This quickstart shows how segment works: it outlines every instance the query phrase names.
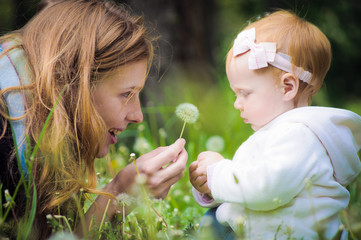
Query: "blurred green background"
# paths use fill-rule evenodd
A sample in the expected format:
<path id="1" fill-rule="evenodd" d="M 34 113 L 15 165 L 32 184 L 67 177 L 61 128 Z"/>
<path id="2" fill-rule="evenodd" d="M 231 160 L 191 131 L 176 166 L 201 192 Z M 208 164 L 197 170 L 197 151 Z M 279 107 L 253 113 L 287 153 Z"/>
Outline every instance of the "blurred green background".
<path id="1" fill-rule="evenodd" d="M 165 85 L 171 82 L 188 80 L 203 83 L 205 89 L 225 76 L 224 65 L 225 56 L 234 38 L 242 27 L 251 19 L 278 8 L 291 10 L 318 26 L 330 40 L 333 52 L 333 59 L 331 68 L 325 80 L 325 85 L 320 100 L 315 99 L 315 104 L 326 104 L 338 107 L 345 107 L 346 103 L 355 101 L 360 102 L 361 94 L 361 81 L 358 73 L 361 68 L 361 32 L 360 28 L 361 20 L 361 1 L 357 0 L 195 0 L 131 0 L 117 1 L 130 5 L 134 11 L 143 15 L 155 35 L 160 36 L 157 52 L 158 57 L 155 64 L 153 79 L 149 84 L 154 91 L 159 91 L 159 85 Z M 36 13 L 38 0 L 0 0 L 0 33 L 2 34 L 21 27 Z M 186 88 L 186 84 L 180 84 L 181 88 Z"/>
<path id="2" fill-rule="evenodd" d="M 319 27 L 331 41 L 333 58 L 331 68 L 326 77 L 324 86 L 315 96 L 312 104 L 317 105 L 346 108 L 361 114 L 361 80 L 359 74 L 361 67 L 361 32 L 360 28 L 361 20 L 361 1 L 357 0 L 173 0 L 117 0 L 120 2 L 129 5 L 135 13 L 143 15 L 148 26 L 154 36 L 158 38 L 156 42 L 156 56 L 150 76 L 142 96 L 142 102 L 145 121 L 149 126 L 149 136 L 145 136 L 153 141 L 153 148 L 161 145 L 158 129 L 163 128 L 169 136 L 164 144 L 169 144 L 178 137 L 181 124 L 174 116 L 174 110 L 177 105 L 183 102 L 190 102 L 196 105 L 200 111 L 200 119 L 190 132 L 186 127 L 185 137 L 192 140 L 192 134 L 203 140 L 213 135 L 222 135 L 227 143 L 233 143 L 238 138 L 237 144 L 228 144 L 225 153 L 230 158 L 241 142 L 245 140 L 252 132 L 250 128 L 241 122 L 238 111 L 233 109 L 234 95 L 229 87 L 225 72 L 225 57 L 239 31 L 246 26 L 248 21 L 254 20 L 266 13 L 280 8 L 290 10 Z M 0 34 L 20 28 L 36 13 L 39 0 L 0 0 Z M 132 140 L 139 135 L 136 126 L 128 128 L 122 136 L 124 142 L 131 146 Z M 203 145 L 195 142 L 194 154 L 205 149 Z"/>
<path id="3" fill-rule="evenodd" d="M 171 144 L 178 138 L 183 124 L 174 114 L 175 107 L 182 102 L 189 102 L 195 104 L 200 112 L 199 120 L 193 125 L 187 125 L 183 136 L 187 141 L 186 147 L 189 155 L 188 166 L 202 150 L 211 150 L 206 146 L 209 139 L 216 134 L 222 136 L 225 144 L 224 149 L 218 151 L 226 158 L 231 158 L 238 147 L 253 132 L 250 127 L 242 122 L 238 111 L 233 109 L 234 95 L 229 87 L 225 72 L 225 57 L 239 31 L 250 21 L 266 13 L 280 8 L 293 11 L 320 28 L 331 41 L 333 58 L 331 68 L 326 77 L 324 87 L 314 96 L 313 105 L 347 108 L 361 115 L 361 80 L 359 74 L 361 67 L 361 0 L 128 0 L 120 1 L 130 6 L 135 13 L 142 14 L 153 35 L 158 37 L 156 44 L 156 56 L 152 70 L 142 95 L 143 111 L 145 120 L 143 124 L 130 126 L 121 135 L 117 145 L 113 147 L 108 161 L 98 161 L 97 169 L 104 178 L 100 178 L 104 183 L 126 164 L 130 152 L 136 152 L 138 156 L 159 146 Z M 176 185 L 166 199 L 170 205 L 170 210 L 164 214 L 176 228 L 189 227 L 189 222 L 197 223 L 205 210 L 198 207 L 194 201 L 189 199 L 191 189 L 186 170 L 185 175 Z M 39 0 L 0 0 L 0 34 L 20 28 L 36 13 Z M 359 219 L 361 219 L 361 175 L 349 188 L 351 195 L 350 203 L 345 216 L 351 224 L 349 228 L 361 235 Z M 144 142 L 140 149 L 136 147 L 140 139 Z M 178 211 L 183 213 L 182 218 L 178 217 Z"/>

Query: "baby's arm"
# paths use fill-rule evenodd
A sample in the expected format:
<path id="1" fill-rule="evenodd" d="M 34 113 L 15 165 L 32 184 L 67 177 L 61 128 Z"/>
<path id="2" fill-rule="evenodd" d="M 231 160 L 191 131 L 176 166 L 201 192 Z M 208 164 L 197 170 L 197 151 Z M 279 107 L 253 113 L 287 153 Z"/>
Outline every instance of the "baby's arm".
<path id="1" fill-rule="evenodd" d="M 224 159 L 219 153 L 208 151 L 199 154 L 197 160 L 192 163 L 189 168 L 190 181 L 196 190 L 197 189 L 199 192 L 207 194 L 211 197 L 211 191 L 210 191 L 207 179 L 207 170 L 208 166 L 212 165 L 212 164 Z"/>

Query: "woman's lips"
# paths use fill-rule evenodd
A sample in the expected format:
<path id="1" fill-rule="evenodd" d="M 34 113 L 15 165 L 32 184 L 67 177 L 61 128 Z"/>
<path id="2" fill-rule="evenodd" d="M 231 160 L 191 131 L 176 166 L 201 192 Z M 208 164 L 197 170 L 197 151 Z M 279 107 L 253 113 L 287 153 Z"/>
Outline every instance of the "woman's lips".
<path id="1" fill-rule="evenodd" d="M 116 135 L 114 135 L 110 133 L 108 133 L 110 137 L 111 144 L 113 144 L 117 143 L 117 139 Z"/>

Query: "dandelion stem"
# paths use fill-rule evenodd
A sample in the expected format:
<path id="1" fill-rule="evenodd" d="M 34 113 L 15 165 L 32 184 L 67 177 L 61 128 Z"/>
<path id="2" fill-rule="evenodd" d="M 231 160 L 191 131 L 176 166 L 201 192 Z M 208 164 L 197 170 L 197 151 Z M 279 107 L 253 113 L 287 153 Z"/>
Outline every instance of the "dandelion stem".
<path id="1" fill-rule="evenodd" d="M 158 217 L 160 217 L 165 224 L 166 228 L 166 231 L 168 231 L 168 225 L 166 221 L 156 210 L 152 205 L 151 207 Z"/>
<path id="2" fill-rule="evenodd" d="M 104 223 L 105 219 L 105 217 L 107 213 L 109 207 L 110 201 L 110 199 L 109 199 L 106 206 L 103 216 L 99 229 L 99 233 L 101 233 L 102 227 Z"/>
<path id="3" fill-rule="evenodd" d="M 186 122 L 185 120 L 184 122 L 181 133 L 179 138 L 181 138 L 185 128 Z"/>
<path id="4" fill-rule="evenodd" d="M 66 224 L 68 229 L 71 234 L 72 232 L 72 230 L 70 226 L 69 222 L 65 216 L 59 215 L 53 215 L 54 217 L 55 218 L 59 220 L 59 222 L 62 218 Z"/>
<path id="5" fill-rule="evenodd" d="M 135 159 L 133 162 L 138 176 L 140 175 L 139 171 L 136 164 L 136 163 Z"/>
<path id="6" fill-rule="evenodd" d="M 123 211 L 122 216 L 123 222 L 122 226 L 123 224 L 122 232 L 122 236 L 124 240 L 125 234 L 125 205 L 123 202 L 122 206 L 123 205 L 122 209 Z"/>

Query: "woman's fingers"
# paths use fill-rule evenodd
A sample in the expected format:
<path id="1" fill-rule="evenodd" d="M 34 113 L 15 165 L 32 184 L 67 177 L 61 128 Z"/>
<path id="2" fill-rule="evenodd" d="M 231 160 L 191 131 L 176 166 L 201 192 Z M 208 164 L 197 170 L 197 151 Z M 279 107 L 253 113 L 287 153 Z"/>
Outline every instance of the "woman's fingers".
<path id="1" fill-rule="evenodd" d="M 156 181 L 153 177 L 148 179 L 147 185 L 149 191 L 153 197 L 158 198 L 165 198 L 171 187 L 174 184 L 182 177 L 182 173 L 180 174 L 179 174 L 167 179 L 168 180 L 162 181 L 157 183 L 157 179 Z"/>
<path id="2" fill-rule="evenodd" d="M 174 179 L 175 177 L 179 180 L 182 177 L 184 169 L 185 169 L 187 160 L 188 158 L 188 154 L 184 148 L 180 153 L 176 162 L 173 163 L 165 168 L 158 169 L 158 171 L 154 172 L 149 178 L 149 184 L 151 184 L 155 186 L 159 185 L 163 183 L 173 184 L 176 182 L 173 182 L 169 183 L 169 179 Z"/>
<path id="3" fill-rule="evenodd" d="M 149 191 L 154 197 L 159 198 L 164 198 L 167 194 L 171 186 L 179 180 L 182 176 L 187 163 L 188 155 L 184 147 L 185 143 L 185 139 L 178 139 L 175 143 L 167 147 L 161 149 L 157 149 L 152 152 L 148 154 L 148 156 L 143 155 L 142 158 L 137 159 L 137 164 L 139 160 L 139 165 L 138 167 L 141 173 L 145 174 L 147 176 L 147 180 L 146 184 Z M 168 163 L 172 163 L 168 166 L 163 168 L 162 167 Z M 157 154 L 154 154 L 154 151 L 157 151 Z M 152 154 L 152 158 L 145 158 L 151 156 Z"/>
<path id="4" fill-rule="evenodd" d="M 181 153 L 184 148 L 185 143 L 185 139 L 178 139 L 176 142 L 171 145 L 167 147 L 165 147 L 157 151 L 157 154 L 156 154 L 149 159 L 149 158 L 144 162 L 142 161 L 146 158 L 138 159 L 143 163 L 140 167 L 141 171 L 146 174 L 151 174 L 157 171 L 162 167 L 168 163 L 174 161 L 178 161 L 180 153 Z"/>

